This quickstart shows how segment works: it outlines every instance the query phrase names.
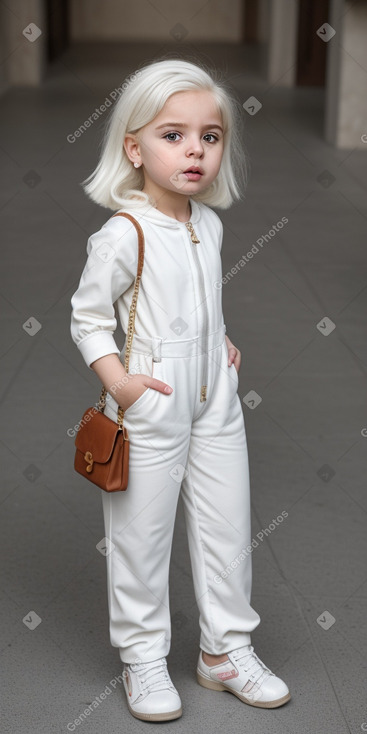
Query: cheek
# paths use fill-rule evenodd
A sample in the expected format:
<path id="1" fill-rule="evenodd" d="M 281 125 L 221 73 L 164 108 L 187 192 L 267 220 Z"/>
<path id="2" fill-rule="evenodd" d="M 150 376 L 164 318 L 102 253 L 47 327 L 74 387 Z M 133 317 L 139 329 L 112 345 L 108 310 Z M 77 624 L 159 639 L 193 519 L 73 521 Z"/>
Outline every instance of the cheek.
<path id="1" fill-rule="evenodd" d="M 167 158 L 168 154 L 167 152 L 167 148 L 160 139 L 153 138 L 145 141 L 145 143 L 142 147 L 142 153 L 144 157 L 146 167 L 160 169 L 164 167 L 164 162 Z"/>
<path id="2" fill-rule="evenodd" d="M 167 176 L 172 174 L 172 172 L 176 167 L 176 157 L 172 147 L 165 145 L 156 144 L 154 152 L 148 151 L 146 155 L 146 165 L 157 173 L 157 175 Z"/>
<path id="3" fill-rule="evenodd" d="M 222 162 L 223 154 L 223 150 L 218 150 L 213 160 L 213 168 L 215 171 L 215 176 L 219 173 Z"/>
<path id="4" fill-rule="evenodd" d="M 176 172 L 180 170 L 178 167 L 177 153 L 175 153 L 172 148 L 168 150 L 166 149 L 161 150 L 154 158 L 152 163 L 156 177 L 162 182 L 167 182 L 170 178 L 175 176 Z"/>

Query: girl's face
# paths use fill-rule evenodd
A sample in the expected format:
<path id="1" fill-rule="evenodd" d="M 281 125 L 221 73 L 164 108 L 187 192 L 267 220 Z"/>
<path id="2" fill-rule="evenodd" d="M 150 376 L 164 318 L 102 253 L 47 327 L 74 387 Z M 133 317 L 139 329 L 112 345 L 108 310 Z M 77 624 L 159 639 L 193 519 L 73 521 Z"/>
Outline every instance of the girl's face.
<path id="1" fill-rule="evenodd" d="M 173 192 L 188 196 L 196 194 L 209 187 L 219 172 L 223 153 L 224 141 L 223 121 L 211 92 L 195 90 L 176 93 L 169 98 L 160 112 L 153 121 L 141 128 L 136 135 L 128 134 L 125 139 L 125 149 L 132 163 L 136 161 L 142 164 L 144 176 L 144 190 L 149 194 L 158 195 Z M 183 173 L 192 167 L 198 167 L 202 173 L 190 176 Z"/>

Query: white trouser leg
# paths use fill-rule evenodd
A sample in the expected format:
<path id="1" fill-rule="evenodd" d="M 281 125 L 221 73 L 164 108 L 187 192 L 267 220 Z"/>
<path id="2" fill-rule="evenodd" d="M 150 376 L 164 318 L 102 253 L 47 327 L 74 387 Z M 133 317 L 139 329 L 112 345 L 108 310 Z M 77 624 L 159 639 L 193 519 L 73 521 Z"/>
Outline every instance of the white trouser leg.
<path id="1" fill-rule="evenodd" d="M 115 547 L 107 557 L 107 573 L 111 644 L 119 648 L 121 659 L 125 662 L 150 661 L 167 655 L 170 648 L 171 631 L 168 592 L 169 570 L 173 531 L 180 484 L 167 477 L 167 468 L 163 466 L 134 472 L 126 492 L 104 493 L 102 498 L 105 524 L 105 533 Z"/>
<path id="2" fill-rule="evenodd" d="M 251 580 L 251 554 L 247 555 L 225 579 L 222 572 L 250 543 L 250 507 L 246 436 L 242 411 L 237 393 L 238 379 L 234 366 L 228 369 L 226 343 L 209 351 L 208 400 L 200 403 L 201 355 L 182 357 L 163 357 L 161 362 L 151 362 L 151 358 L 130 352 L 130 372 L 137 361 L 143 373 L 150 374 L 173 386 L 173 393 L 166 395 L 150 388 L 125 412 L 124 421 L 130 436 L 129 484 L 125 492 L 108 493 L 101 491 L 106 535 L 115 546 L 107 558 L 107 577 L 111 644 L 119 649 L 121 660 L 130 664 L 139 660 L 147 662 L 169 654 L 171 630 L 168 590 L 169 570 L 174 525 L 181 482 L 195 592 L 200 613 L 201 647 L 209 653 L 220 654 L 249 643 L 251 631 L 260 623 L 260 617 L 250 606 Z M 107 416 L 116 420 L 117 405 L 112 402 L 106 408 Z"/>
<path id="3" fill-rule="evenodd" d="M 250 605 L 252 574 L 252 553 L 247 548 L 251 544 L 250 489 L 247 444 L 244 420 L 240 400 L 237 393 L 238 382 L 235 367 L 227 367 L 227 352 L 223 348 L 221 356 L 221 369 L 217 376 L 216 393 L 192 426 L 187 468 L 189 472 L 182 483 L 182 493 L 196 600 L 200 611 L 200 648 L 211 654 L 220 655 L 247 644 L 251 644 L 251 633 L 260 623 L 260 617 Z"/>
<path id="4" fill-rule="evenodd" d="M 106 537 L 110 539 L 115 547 L 107 557 L 107 579 L 111 645 L 118 647 L 121 659 L 128 663 L 140 661 L 146 662 L 167 656 L 170 648 L 171 630 L 168 589 L 170 557 L 180 483 L 174 473 L 169 473 L 176 464 L 186 464 L 190 435 L 183 427 L 177 436 L 167 427 L 160 427 L 170 397 L 148 388 L 136 402 L 125 412 L 124 421 L 130 436 L 129 481 L 126 491 L 110 493 L 102 492 L 102 497 Z M 149 366 L 146 359 L 136 355 L 144 373 L 163 379 L 160 361 Z M 114 417 L 109 407 L 108 417 Z"/>

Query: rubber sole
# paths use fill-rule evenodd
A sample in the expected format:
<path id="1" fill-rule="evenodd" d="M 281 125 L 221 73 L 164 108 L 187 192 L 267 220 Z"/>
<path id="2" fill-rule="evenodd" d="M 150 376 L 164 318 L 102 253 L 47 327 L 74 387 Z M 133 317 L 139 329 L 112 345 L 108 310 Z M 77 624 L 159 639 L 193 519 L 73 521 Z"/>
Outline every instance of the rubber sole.
<path id="1" fill-rule="evenodd" d="M 229 692 L 236 696 L 242 701 L 252 706 L 264 708 L 275 708 L 280 706 L 289 701 L 291 697 L 290 693 L 277 700 L 268 702 L 252 701 L 247 698 L 242 694 L 234 690 L 222 683 L 213 680 L 209 680 L 203 676 L 197 668 L 196 674 L 198 683 L 205 688 L 212 690 Z"/>
<path id="2" fill-rule="evenodd" d="M 175 711 L 170 712 L 154 713 L 150 714 L 146 713 L 146 714 L 134 711 L 131 707 L 127 701 L 128 708 L 131 714 L 136 718 L 147 721 L 166 721 L 176 719 L 182 716 L 182 708 L 178 709 Z"/>

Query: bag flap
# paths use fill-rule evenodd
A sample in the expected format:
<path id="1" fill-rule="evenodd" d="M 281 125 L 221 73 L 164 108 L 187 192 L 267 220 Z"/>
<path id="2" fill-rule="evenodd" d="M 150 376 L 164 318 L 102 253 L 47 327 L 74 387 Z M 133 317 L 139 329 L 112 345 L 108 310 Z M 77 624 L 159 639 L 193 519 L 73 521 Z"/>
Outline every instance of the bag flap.
<path id="1" fill-rule="evenodd" d="M 106 416 L 100 411 L 92 407 L 86 410 L 80 422 L 80 426 L 75 439 L 75 447 L 84 454 L 88 451 L 91 452 L 93 460 L 99 463 L 104 463 L 108 461 L 112 453 L 117 435 L 120 429 L 117 423 Z"/>

